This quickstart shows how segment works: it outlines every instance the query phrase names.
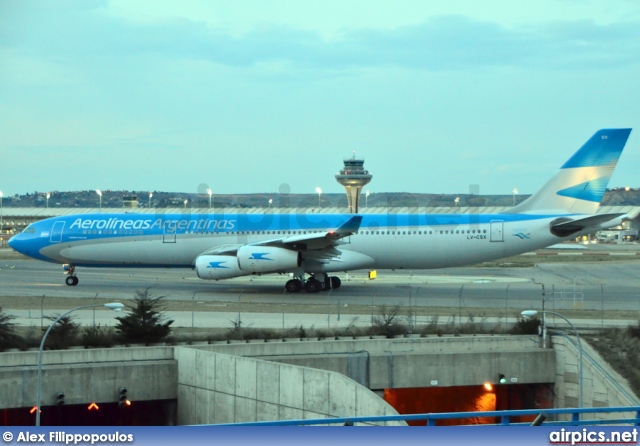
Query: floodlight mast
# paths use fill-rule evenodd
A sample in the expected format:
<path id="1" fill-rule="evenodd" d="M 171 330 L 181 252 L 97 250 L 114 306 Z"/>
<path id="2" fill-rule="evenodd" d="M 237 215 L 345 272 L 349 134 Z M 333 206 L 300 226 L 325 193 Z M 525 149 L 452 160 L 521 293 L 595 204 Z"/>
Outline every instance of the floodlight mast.
<path id="1" fill-rule="evenodd" d="M 36 410 L 36 418 L 35 425 L 40 427 L 41 398 L 42 378 L 42 354 L 46 339 L 53 327 L 63 318 L 71 313 L 82 309 L 96 307 L 105 307 L 119 312 L 124 306 L 122 303 L 116 302 L 112 303 L 80 306 L 68 311 L 60 316 L 55 320 L 51 324 L 44 334 L 39 348 L 38 365 L 37 399 Z"/>
<path id="2" fill-rule="evenodd" d="M 558 313 L 552 311 L 542 310 L 544 311 L 530 310 L 526 310 L 521 312 L 522 318 L 528 319 L 534 316 L 539 313 L 542 314 L 551 314 L 559 317 L 569 324 L 573 331 L 576 337 L 578 346 L 579 354 L 579 408 L 583 408 L 583 351 L 579 334 L 577 330 L 573 324 L 564 316 Z"/>

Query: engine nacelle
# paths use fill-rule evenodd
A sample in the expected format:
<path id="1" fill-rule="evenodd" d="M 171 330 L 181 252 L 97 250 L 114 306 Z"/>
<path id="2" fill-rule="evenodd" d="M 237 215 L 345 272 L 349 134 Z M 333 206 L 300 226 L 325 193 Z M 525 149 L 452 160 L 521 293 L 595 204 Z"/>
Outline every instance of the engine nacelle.
<path id="1" fill-rule="evenodd" d="M 247 274 L 263 273 L 286 272 L 300 267 L 302 261 L 300 252 L 281 248 L 265 246 L 255 246 L 247 245 L 238 249 L 237 253 L 239 268 Z"/>
<path id="2" fill-rule="evenodd" d="M 245 275 L 250 274 L 241 270 L 238 264 L 237 258 L 233 256 L 213 255 L 202 255 L 196 258 L 195 267 L 198 277 L 207 280 L 214 280 L 227 279 Z"/>

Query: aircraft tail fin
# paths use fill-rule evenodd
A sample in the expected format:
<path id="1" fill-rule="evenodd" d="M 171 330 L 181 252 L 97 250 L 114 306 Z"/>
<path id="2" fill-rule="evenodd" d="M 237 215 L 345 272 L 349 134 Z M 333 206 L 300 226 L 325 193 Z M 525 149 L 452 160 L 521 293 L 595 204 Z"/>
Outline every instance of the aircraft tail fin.
<path id="1" fill-rule="evenodd" d="M 561 214 L 565 213 L 586 214 L 595 214 L 613 172 L 631 131 L 630 127 L 623 129 L 602 129 L 596 132 L 560 169 L 540 190 L 522 203 L 510 209 L 510 213 L 542 213 Z"/>

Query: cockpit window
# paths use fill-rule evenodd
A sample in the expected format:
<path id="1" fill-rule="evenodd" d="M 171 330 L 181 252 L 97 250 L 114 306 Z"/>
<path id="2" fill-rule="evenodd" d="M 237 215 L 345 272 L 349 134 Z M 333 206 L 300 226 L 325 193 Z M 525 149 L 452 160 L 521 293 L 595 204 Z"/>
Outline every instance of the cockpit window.
<path id="1" fill-rule="evenodd" d="M 23 234 L 35 234 L 36 231 L 35 228 L 30 225 L 31 226 L 29 226 L 23 230 Z"/>

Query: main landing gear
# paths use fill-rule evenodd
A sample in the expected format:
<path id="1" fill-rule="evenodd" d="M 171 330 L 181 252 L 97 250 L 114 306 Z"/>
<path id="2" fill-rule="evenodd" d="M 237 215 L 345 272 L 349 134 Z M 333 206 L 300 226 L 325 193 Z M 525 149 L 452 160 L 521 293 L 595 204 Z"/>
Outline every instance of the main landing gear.
<path id="1" fill-rule="evenodd" d="M 309 293 L 315 293 L 321 291 L 327 291 L 331 289 L 338 289 L 341 285 L 341 281 L 339 277 L 335 276 L 328 276 L 324 275 L 324 280 L 318 280 L 313 274 L 304 283 L 302 278 L 295 278 L 286 282 L 285 289 L 287 292 L 294 293 L 300 292 L 304 288 Z"/>
<path id="2" fill-rule="evenodd" d="M 75 274 L 75 266 L 71 265 L 64 265 L 63 267 L 66 275 L 68 275 L 69 276 L 65 279 L 66 285 L 71 286 L 75 286 L 78 284 L 79 280 L 77 276 Z"/>

